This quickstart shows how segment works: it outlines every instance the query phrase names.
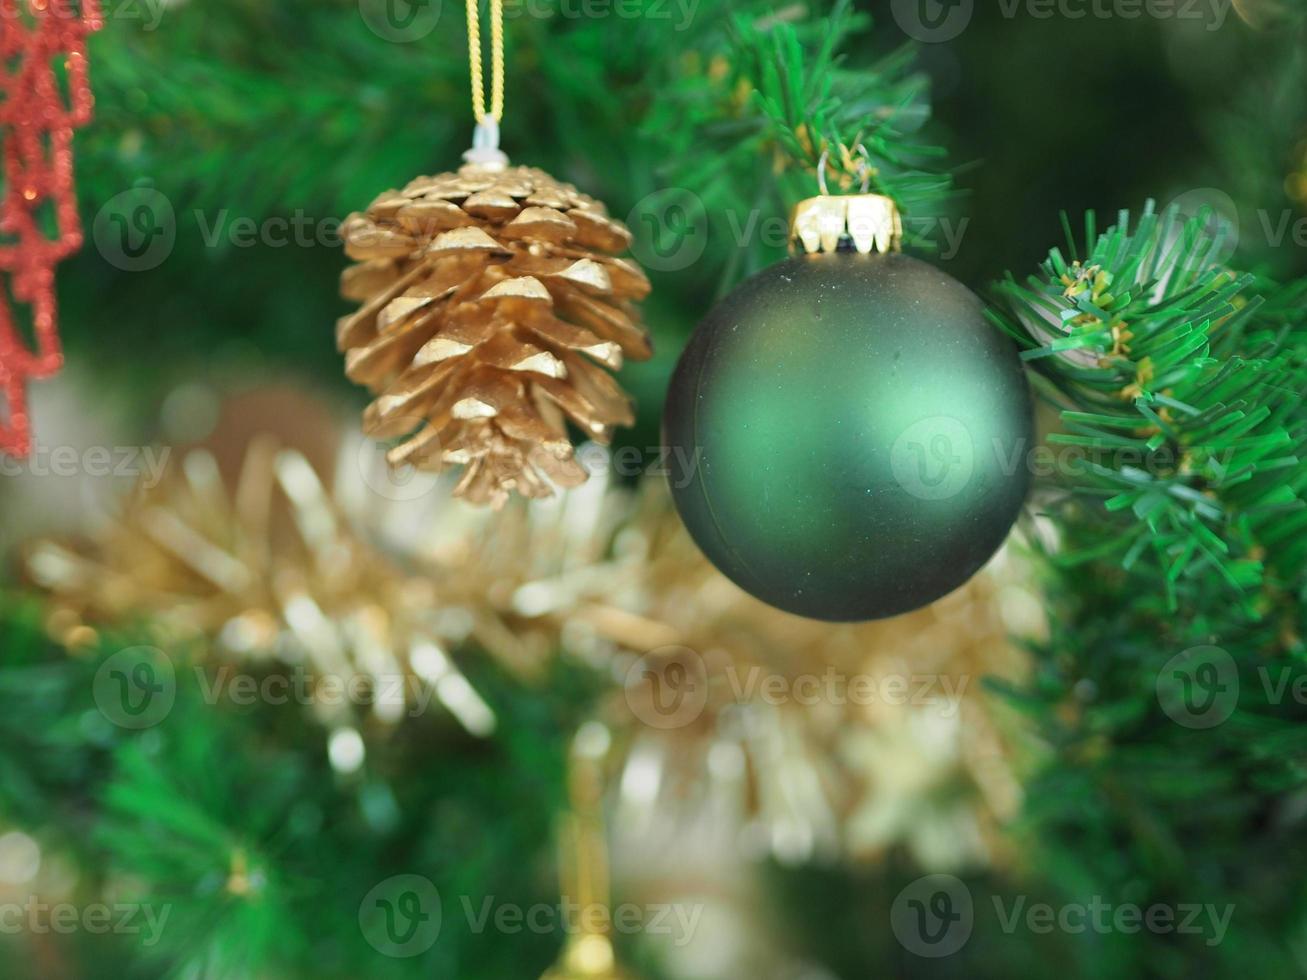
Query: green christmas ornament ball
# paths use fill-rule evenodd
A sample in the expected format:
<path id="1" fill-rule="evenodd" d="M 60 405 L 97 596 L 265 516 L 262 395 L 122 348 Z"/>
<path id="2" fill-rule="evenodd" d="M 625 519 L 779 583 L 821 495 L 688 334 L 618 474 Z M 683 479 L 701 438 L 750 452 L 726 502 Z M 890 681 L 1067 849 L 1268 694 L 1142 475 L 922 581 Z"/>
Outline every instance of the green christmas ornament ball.
<path id="1" fill-rule="evenodd" d="M 664 437 L 671 450 L 669 480 L 679 513 L 698 546 L 723 573 L 755 597 L 786 611 L 820 620 L 851 621 L 891 617 L 928 604 L 967 582 L 998 549 L 1015 521 L 1029 488 L 1027 456 L 1034 439 L 1030 395 L 1015 347 L 983 318 L 981 303 L 965 286 L 930 265 L 904 255 L 835 251 L 792 257 L 746 281 L 711 311 L 693 335 L 673 375 L 664 412 Z"/>

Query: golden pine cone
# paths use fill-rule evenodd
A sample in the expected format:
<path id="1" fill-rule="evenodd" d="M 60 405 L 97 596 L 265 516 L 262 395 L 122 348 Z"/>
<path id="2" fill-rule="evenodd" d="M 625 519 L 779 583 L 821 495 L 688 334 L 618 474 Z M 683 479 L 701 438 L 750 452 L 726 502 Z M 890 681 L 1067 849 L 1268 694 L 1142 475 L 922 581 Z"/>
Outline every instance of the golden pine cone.
<path id="1" fill-rule="evenodd" d="M 346 375 L 379 395 L 364 413 L 364 431 L 376 438 L 411 437 L 388 452 L 389 463 L 431 469 L 466 465 L 454 494 L 476 503 L 500 506 L 513 490 L 527 497 L 549 497 L 552 483 L 572 487 L 586 480 L 586 470 L 575 460 L 565 421 L 570 418 L 588 437 L 607 444 L 615 426 L 633 423 L 630 400 L 604 368 L 619 369 L 624 358 L 647 359 L 653 350 L 632 303 L 649 292 L 649 282 L 637 265 L 616 256 L 630 245 L 630 231 L 607 215 L 603 205 L 533 167 L 495 169 L 469 164 L 452 174 L 417 178 L 401 191 L 383 192 L 363 214 L 350 215 L 343 228 L 347 255 L 358 261 L 342 275 L 342 294 L 364 305 L 337 323 L 337 343 L 346 356 Z"/>

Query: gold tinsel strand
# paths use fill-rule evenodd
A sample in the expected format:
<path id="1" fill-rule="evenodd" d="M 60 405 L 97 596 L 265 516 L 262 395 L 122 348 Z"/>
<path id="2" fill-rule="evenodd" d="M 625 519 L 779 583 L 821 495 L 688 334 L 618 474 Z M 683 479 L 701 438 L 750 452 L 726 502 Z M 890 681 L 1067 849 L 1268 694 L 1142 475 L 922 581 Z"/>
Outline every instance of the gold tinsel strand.
<path id="1" fill-rule="evenodd" d="M 637 265 L 616 256 L 630 246 L 631 234 L 595 200 L 531 167 L 502 168 L 469 164 L 454 173 L 416 179 L 402 190 L 382 193 L 363 214 L 352 214 L 343 225 L 347 254 L 358 262 L 342 275 L 342 293 L 363 306 L 337 323 L 337 342 L 346 357 L 346 374 L 378 395 L 365 414 L 365 432 L 378 439 L 408 437 L 388 454 L 390 463 L 434 470 L 453 465 L 466 467 L 454 493 L 474 503 L 501 507 L 513 491 L 531 499 L 551 495 L 553 485 L 572 487 L 586 479 L 565 429 L 569 419 L 594 441 L 608 442 L 615 427 L 633 423 L 630 401 L 607 371 L 620 369 L 624 358 L 646 359 L 651 346 L 632 304 L 649 293 L 649 282 Z"/>
<path id="2" fill-rule="evenodd" d="M 495 716 L 452 662 L 432 583 L 409 573 L 357 535 L 305 457 L 296 450 L 281 448 L 271 436 L 253 439 L 245 455 L 235 487 L 226 487 L 212 452 L 192 449 L 158 486 L 140 489 L 127 500 L 117 520 L 89 539 L 74 542 L 40 541 L 28 548 L 25 565 L 32 582 L 52 594 L 51 633 L 72 647 L 94 642 L 97 624 L 146 617 L 166 645 L 200 639 L 211 663 L 276 663 L 305 670 L 315 688 L 328 678 L 349 683 L 349 689 L 363 692 L 373 718 L 387 724 L 402 720 L 421 686 L 473 733 L 485 735 L 494 729 Z M 324 725 L 355 725 L 357 704 L 338 696 L 313 702 Z"/>

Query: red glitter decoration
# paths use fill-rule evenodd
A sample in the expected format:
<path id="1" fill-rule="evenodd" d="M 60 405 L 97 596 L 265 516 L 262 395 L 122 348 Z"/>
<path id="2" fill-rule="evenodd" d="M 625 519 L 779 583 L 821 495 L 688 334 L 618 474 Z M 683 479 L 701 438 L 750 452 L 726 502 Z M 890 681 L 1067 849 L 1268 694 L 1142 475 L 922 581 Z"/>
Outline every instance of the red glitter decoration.
<path id="1" fill-rule="evenodd" d="M 74 193 L 72 138 L 74 129 L 89 121 L 93 103 L 87 76 L 86 35 L 102 26 L 99 0 L 0 0 L 0 138 L 3 142 L 3 195 L 0 199 L 0 451 L 23 457 L 30 451 L 31 431 L 26 402 L 27 380 L 48 377 L 59 369 L 64 359 L 57 331 L 54 265 L 80 247 L 83 238 Z M 12 304 L 28 306 L 35 349 L 30 349 L 17 327 Z"/>

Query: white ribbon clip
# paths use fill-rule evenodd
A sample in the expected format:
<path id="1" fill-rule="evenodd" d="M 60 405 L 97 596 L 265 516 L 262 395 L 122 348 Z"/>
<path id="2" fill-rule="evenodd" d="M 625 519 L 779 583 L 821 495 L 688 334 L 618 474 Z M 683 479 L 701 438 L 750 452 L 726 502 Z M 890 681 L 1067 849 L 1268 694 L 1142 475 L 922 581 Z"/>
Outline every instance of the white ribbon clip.
<path id="1" fill-rule="evenodd" d="M 468 163 L 490 169 L 504 169 L 508 164 L 508 158 L 499 148 L 499 122 L 489 115 L 481 117 L 474 130 L 472 148 L 463 154 L 463 159 Z"/>

